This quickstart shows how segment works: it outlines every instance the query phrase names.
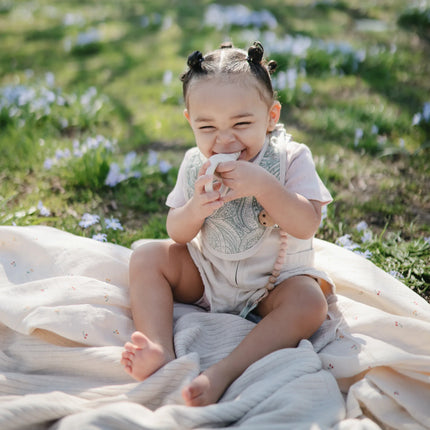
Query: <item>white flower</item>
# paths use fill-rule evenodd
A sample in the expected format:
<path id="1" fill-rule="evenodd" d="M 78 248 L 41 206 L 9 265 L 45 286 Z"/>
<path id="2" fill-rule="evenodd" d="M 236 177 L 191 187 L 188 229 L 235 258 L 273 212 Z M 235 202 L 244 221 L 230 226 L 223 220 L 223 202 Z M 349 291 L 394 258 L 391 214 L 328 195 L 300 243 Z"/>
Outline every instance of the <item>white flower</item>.
<path id="1" fill-rule="evenodd" d="M 119 230 L 123 230 L 123 228 L 118 219 L 116 218 L 111 217 L 110 219 L 106 219 L 105 217 L 106 228 L 108 229 Z"/>
<path id="2" fill-rule="evenodd" d="M 86 228 L 95 224 L 99 222 L 100 217 L 97 215 L 93 215 L 88 213 L 84 213 L 82 217 L 80 223 L 79 221 L 79 226 Z"/>

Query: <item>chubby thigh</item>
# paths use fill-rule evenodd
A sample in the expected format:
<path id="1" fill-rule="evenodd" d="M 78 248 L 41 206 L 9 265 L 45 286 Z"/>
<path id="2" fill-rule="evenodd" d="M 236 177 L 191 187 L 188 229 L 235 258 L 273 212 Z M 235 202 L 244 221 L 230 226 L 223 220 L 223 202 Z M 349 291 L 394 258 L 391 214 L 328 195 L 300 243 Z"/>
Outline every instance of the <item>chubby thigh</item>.
<path id="1" fill-rule="evenodd" d="M 151 274 L 162 274 L 171 287 L 174 300 L 183 303 L 194 303 L 202 297 L 204 290 L 204 285 L 199 272 L 190 255 L 186 245 L 177 243 L 169 239 L 167 240 L 157 240 L 149 241 L 137 248 L 133 253 L 130 262 L 130 280 L 142 278 L 150 282 Z"/>

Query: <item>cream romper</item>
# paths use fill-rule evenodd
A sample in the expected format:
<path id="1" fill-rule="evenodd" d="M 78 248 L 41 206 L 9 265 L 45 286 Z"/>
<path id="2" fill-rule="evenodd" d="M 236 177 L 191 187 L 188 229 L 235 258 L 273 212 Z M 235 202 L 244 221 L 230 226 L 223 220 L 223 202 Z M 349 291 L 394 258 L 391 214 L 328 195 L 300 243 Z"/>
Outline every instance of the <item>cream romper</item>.
<path id="1" fill-rule="evenodd" d="M 280 229 L 276 226 L 265 226 L 260 223 L 259 216 L 263 208 L 254 197 L 250 196 L 228 202 L 206 219 L 200 232 L 188 245 L 189 252 L 201 275 L 205 287 L 204 298 L 198 302 L 213 312 L 227 312 L 240 314 L 245 317 L 267 293 L 265 286 L 272 272 L 280 248 Z M 331 203 L 331 195 L 318 176 L 309 148 L 305 145 L 292 141 L 282 124 L 278 124 L 274 131 L 267 135 L 263 148 L 253 162 L 258 164 L 272 174 L 291 191 L 302 195 L 310 200 L 317 200 L 324 204 Z M 291 277 L 298 275 L 307 275 L 327 282 L 334 294 L 334 284 L 327 274 L 313 267 L 313 250 L 312 239 L 302 240 L 288 235 L 285 261 L 275 285 Z M 192 197 L 199 170 L 206 160 L 196 146 L 186 152 L 179 170 L 177 182 L 167 199 L 166 205 L 174 208 L 181 207 Z"/>

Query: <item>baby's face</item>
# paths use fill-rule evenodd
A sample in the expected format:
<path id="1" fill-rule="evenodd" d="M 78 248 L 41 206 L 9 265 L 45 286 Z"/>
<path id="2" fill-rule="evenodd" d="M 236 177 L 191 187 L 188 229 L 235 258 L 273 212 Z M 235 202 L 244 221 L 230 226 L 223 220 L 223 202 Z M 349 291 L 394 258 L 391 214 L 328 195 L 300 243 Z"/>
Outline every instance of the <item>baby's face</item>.
<path id="1" fill-rule="evenodd" d="M 195 135 L 196 143 L 200 150 L 207 158 L 218 153 L 229 153 L 240 152 L 239 160 L 251 160 L 259 153 L 264 143 L 266 134 L 274 128 L 279 118 L 280 106 L 278 102 L 274 102 L 272 106 L 268 106 L 267 102 L 263 100 L 255 85 L 249 85 L 217 79 L 203 79 L 193 84 L 189 91 L 188 100 L 188 108 L 185 113 Z"/>

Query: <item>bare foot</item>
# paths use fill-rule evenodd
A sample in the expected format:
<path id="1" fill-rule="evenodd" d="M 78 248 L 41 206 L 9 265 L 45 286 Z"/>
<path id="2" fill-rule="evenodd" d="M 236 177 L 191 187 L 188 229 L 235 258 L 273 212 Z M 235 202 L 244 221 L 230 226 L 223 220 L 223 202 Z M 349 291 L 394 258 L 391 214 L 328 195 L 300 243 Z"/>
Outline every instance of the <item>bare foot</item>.
<path id="1" fill-rule="evenodd" d="M 199 375 L 187 386 L 181 392 L 187 406 L 206 406 L 217 402 L 234 379 L 230 375 L 230 374 L 223 369 L 221 363 L 217 363 Z"/>
<path id="2" fill-rule="evenodd" d="M 166 353 L 162 346 L 153 342 L 142 333 L 136 330 L 131 337 L 131 342 L 126 342 L 122 356 L 121 363 L 124 367 L 126 372 L 130 374 L 135 380 L 142 381 L 159 369 L 164 365 L 175 358 L 175 357 L 170 354 Z"/>

